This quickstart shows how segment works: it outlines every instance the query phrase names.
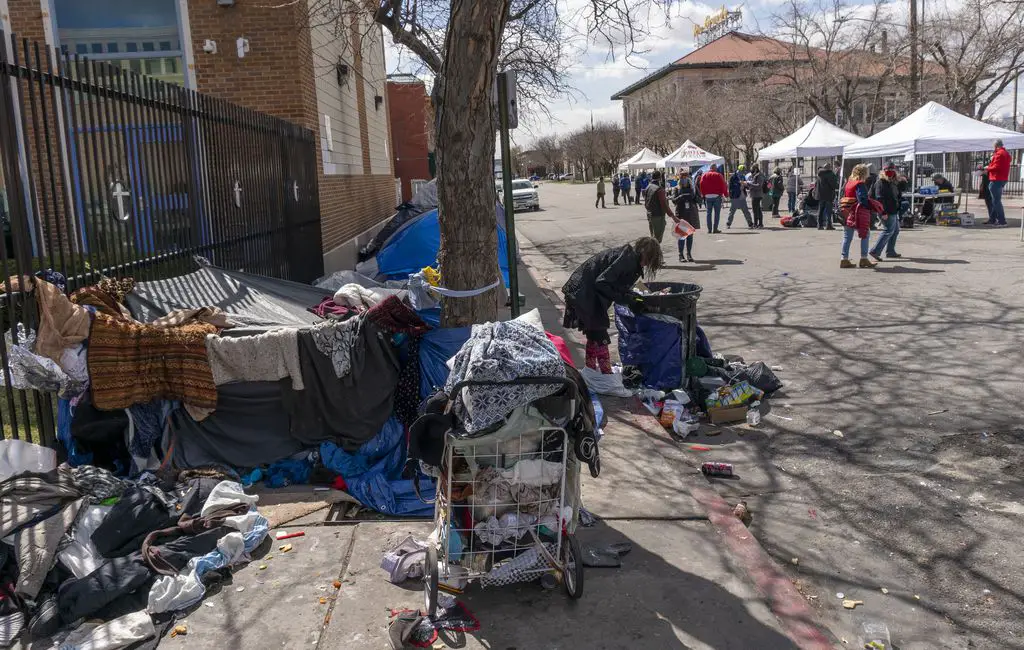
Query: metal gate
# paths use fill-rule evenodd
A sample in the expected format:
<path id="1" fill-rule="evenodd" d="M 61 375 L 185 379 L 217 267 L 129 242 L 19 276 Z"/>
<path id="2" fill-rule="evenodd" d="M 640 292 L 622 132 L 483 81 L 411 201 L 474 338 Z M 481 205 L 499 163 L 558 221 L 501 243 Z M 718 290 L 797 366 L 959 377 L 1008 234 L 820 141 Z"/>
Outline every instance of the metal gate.
<path id="1" fill-rule="evenodd" d="M 7 278 L 53 268 L 68 277 L 68 293 L 107 276 L 154 280 L 194 271 L 196 255 L 222 267 L 303 282 L 315 280 L 323 271 L 315 138 L 310 130 L 233 104 L 104 63 L 62 53 L 0 32 L 0 213 L 4 233 L 0 242 L 2 331 L 18 342 L 17 323 L 34 330 L 37 316 L 33 296 L 12 292 Z M 56 401 L 53 396 L 10 388 L 7 345 L 0 345 L 4 389 L 0 399 L 0 418 L 4 436 L 54 445 Z"/>

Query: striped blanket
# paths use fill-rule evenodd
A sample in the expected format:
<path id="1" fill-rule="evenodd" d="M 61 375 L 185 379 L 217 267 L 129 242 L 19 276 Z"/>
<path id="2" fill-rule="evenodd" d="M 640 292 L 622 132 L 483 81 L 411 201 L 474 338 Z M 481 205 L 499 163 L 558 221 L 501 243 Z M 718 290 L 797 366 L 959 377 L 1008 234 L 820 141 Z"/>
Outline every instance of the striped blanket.
<path id="1" fill-rule="evenodd" d="M 97 313 L 93 322 L 88 347 L 88 366 L 91 378 L 93 403 L 98 409 L 107 410 L 124 409 L 134 404 L 150 402 L 155 399 L 181 400 L 187 406 L 209 410 L 216 408 L 217 395 L 205 344 L 205 336 L 219 331 L 215 325 L 196 322 L 168 328 L 144 324 L 104 313 Z"/>

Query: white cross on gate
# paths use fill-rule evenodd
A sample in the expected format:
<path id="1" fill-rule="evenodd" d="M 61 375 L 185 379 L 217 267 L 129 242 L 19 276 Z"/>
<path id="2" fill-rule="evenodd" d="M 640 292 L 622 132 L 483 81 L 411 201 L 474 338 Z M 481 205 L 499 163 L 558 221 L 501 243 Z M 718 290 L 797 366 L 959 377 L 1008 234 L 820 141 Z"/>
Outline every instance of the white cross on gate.
<path id="1" fill-rule="evenodd" d="M 293 181 L 293 192 L 295 200 L 297 203 L 299 200 L 299 186 L 297 182 L 298 181 Z"/>
<path id="2" fill-rule="evenodd" d="M 236 180 L 233 187 L 234 200 L 236 207 L 241 208 L 242 194 L 242 187 L 240 181 Z"/>
<path id="3" fill-rule="evenodd" d="M 117 218 L 123 221 L 126 221 L 131 218 L 124 200 L 132 195 L 119 180 L 113 183 L 111 190 L 113 197 L 117 204 Z"/>

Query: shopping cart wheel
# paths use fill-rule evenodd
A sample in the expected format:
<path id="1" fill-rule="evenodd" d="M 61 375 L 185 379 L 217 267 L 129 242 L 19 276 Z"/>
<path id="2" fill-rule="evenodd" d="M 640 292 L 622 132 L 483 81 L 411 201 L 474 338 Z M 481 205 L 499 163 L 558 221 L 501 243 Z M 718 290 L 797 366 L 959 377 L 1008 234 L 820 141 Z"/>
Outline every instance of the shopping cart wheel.
<path id="1" fill-rule="evenodd" d="M 562 546 L 561 560 L 564 566 L 563 581 L 568 596 L 573 599 L 577 599 L 582 596 L 584 583 L 584 567 L 582 561 L 582 552 L 578 541 L 574 535 L 566 533 Z"/>
<path id="2" fill-rule="evenodd" d="M 432 618 L 436 615 L 438 604 L 439 572 L 437 548 L 433 545 L 428 545 L 426 552 L 426 556 L 424 572 L 424 609 L 425 613 L 428 617 Z"/>

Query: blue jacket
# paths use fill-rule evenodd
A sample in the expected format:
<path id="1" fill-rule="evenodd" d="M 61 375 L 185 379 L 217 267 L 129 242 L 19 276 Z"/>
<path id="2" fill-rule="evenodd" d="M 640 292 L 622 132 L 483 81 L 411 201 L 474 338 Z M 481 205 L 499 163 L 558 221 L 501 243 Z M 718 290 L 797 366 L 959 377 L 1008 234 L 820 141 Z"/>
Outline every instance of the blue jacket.
<path id="1" fill-rule="evenodd" d="M 622 190 L 628 192 L 631 184 L 628 176 L 622 176 L 619 181 L 619 185 Z"/>
<path id="2" fill-rule="evenodd" d="M 742 182 L 742 177 L 738 171 L 731 175 L 728 183 L 729 187 L 730 198 L 735 199 L 739 198 L 743 195 Z"/>

